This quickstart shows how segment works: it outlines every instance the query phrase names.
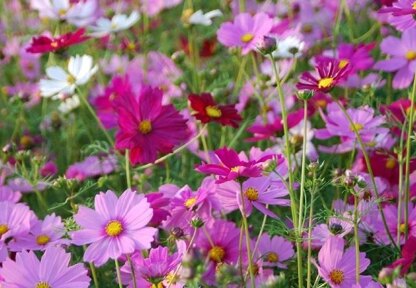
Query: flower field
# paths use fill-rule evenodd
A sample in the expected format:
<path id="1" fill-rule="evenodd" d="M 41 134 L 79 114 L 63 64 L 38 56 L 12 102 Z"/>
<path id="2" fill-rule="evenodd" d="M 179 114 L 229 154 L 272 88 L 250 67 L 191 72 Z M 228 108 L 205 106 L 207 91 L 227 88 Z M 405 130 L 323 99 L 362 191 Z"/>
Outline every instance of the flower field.
<path id="1" fill-rule="evenodd" d="M 190 287 L 345 288 L 416 287 L 416 3 L 412 0 L 142 0 L 5 0 L 0 5 L 0 288 L 81 288 L 86 287 L 175 288 Z"/>

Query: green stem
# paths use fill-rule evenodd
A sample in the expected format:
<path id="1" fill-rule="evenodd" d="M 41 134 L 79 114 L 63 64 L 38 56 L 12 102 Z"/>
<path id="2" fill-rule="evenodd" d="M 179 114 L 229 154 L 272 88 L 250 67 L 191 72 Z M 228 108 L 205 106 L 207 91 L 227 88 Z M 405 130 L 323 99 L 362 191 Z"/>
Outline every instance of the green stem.
<path id="1" fill-rule="evenodd" d="M 123 288 L 121 280 L 121 274 L 119 264 L 117 259 L 113 260 L 115 261 L 115 265 L 116 269 L 117 279 L 119 288 Z"/>
<path id="2" fill-rule="evenodd" d="M 356 284 L 360 284 L 360 249 L 359 244 L 358 225 L 358 201 L 359 201 L 358 197 L 354 192 L 354 233 L 355 253 L 355 260 L 356 276 Z"/>
<path id="3" fill-rule="evenodd" d="M 406 143 L 406 147 L 405 170 L 405 201 L 404 205 L 405 211 L 404 209 L 405 215 L 404 219 L 405 227 L 405 238 L 407 241 L 408 235 L 408 225 L 409 211 L 408 204 L 410 200 L 410 169 L 411 147 L 411 135 L 413 130 L 414 124 L 415 105 L 416 87 L 416 73 L 414 76 L 412 92 L 410 97 L 411 103 L 409 115 L 408 127 Z M 400 218 L 398 220 L 400 223 Z"/>
<path id="4" fill-rule="evenodd" d="M 249 267 L 249 272 L 251 283 L 251 287 L 256 287 L 255 284 L 255 280 L 253 262 L 250 244 L 250 237 L 248 228 L 248 224 L 247 217 L 245 211 L 246 207 L 245 206 L 245 202 L 242 182 L 240 182 L 240 194 L 242 201 L 242 207 L 241 211 L 242 217 L 243 226 L 245 234 L 247 254 Z"/>
<path id="5" fill-rule="evenodd" d="M 303 141 L 302 154 L 301 175 L 300 193 L 299 206 L 298 227 L 303 227 L 303 209 L 305 193 L 305 183 L 306 161 L 307 129 L 307 122 L 308 114 L 307 107 L 307 102 L 305 99 L 304 104 L 304 116 L 303 123 L 304 127 L 303 132 Z"/>
<path id="6" fill-rule="evenodd" d="M 94 264 L 90 262 L 89 265 L 93 280 L 95 288 L 99 288 L 99 284 L 97 276 L 96 271 Z"/>
<path id="7" fill-rule="evenodd" d="M 303 276 L 302 253 L 302 249 L 300 239 L 300 233 L 298 225 L 297 212 L 297 203 L 294 192 L 293 187 L 294 180 L 292 170 L 292 164 L 290 152 L 287 113 L 283 91 L 282 86 L 276 64 L 272 56 L 270 54 L 270 60 L 271 60 L 274 73 L 276 79 L 277 91 L 279 96 L 279 100 L 281 107 L 284 132 L 285 150 L 286 157 L 288 165 L 289 177 L 289 185 L 288 189 L 291 202 L 291 214 L 295 232 L 297 253 L 298 282 L 298 287 L 301 288 L 303 287 Z"/>
<path id="8" fill-rule="evenodd" d="M 313 186 L 311 194 L 311 201 L 309 214 L 308 225 L 308 240 L 307 244 L 308 248 L 307 253 L 307 288 L 311 288 L 311 274 L 312 268 L 311 270 L 312 262 L 312 234 L 313 216 L 314 210 L 313 212 L 315 198 L 316 178 L 316 173 L 314 173 L 313 182 Z"/>
<path id="9" fill-rule="evenodd" d="M 127 185 L 128 189 L 131 189 L 131 180 L 130 169 L 129 156 L 130 152 L 128 148 L 125 152 L 125 165 L 126 177 Z"/>
<path id="10" fill-rule="evenodd" d="M 137 288 L 136 274 L 135 271 L 134 263 L 133 263 L 129 254 L 126 254 L 127 258 L 131 271 L 133 283 L 133 287 L 136 288 Z"/>

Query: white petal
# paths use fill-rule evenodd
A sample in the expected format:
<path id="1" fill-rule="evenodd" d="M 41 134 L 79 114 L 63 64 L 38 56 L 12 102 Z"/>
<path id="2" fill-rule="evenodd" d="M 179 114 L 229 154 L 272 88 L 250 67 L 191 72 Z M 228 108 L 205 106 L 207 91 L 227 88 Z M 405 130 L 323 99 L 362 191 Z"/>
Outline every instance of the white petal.
<path id="1" fill-rule="evenodd" d="M 67 80 L 68 75 L 61 67 L 57 66 L 51 66 L 53 67 L 49 67 L 46 69 L 46 73 L 48 77 L 54 80 L 65 81 Z"/>

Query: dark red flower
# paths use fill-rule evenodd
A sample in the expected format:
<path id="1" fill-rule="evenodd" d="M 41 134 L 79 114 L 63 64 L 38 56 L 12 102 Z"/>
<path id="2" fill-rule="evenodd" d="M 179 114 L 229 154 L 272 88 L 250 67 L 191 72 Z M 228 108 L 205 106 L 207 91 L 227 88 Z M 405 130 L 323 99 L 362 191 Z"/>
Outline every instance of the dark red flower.
<path id="1" fill-rule="evenodd" d="M 188 98 L 190 102 L 191 107 L 196 113 L 194 114 L 195 118 L 199 120 L 203 123 L 213 122 L 212 121 L 220 123 L 221 125 L 228 126 L 226 125 L 236 128 L 242 119 L 233 105 L 218 105 L 214 100 L 210 93 L 202 93 L 201 95 L 191 94 Z"/>
<path id="2" fill-rule="evenodd" d="M 34 53 L 42 53 L 55 52 L 70 46 L 86 41 L 89 37 L 85 35 L 85 29 L 81 28 L 74 32 L 70 32 L 66 34 L 53 38 L 45 36 L 34 37 L 30 46 L 26 50 L 27 52 Z"/>
<path id="3" fill-rule="evenodd" d="M 416 237 L 410 236 L 409 237 L 406 242 L 403 246 L 401 252 L 401 258 L 398 259 L 389 266 L 391 268 L 395 268 L 399 266 L 401 266 L 401 271 L 400 271 L 402 276 L 406 274 L 413 263 L 416 259 Z"/>
<path id="4" fill-rule="evenodd" d="M 339 60 L 330 58 L 324 58 L 322 59 L 318 59 L 315 68 L 316 72 L 314 75 L 309 72 L 304 72 L 301 76 L 301 81 L 295 86 L 301 90 L 311 90 L 323 92 L 325 93 L 328 92 L 338 84 L 341 80 L 345 79 L 349 72 L 349 64 L 344 65 L 340 65 Z"/>

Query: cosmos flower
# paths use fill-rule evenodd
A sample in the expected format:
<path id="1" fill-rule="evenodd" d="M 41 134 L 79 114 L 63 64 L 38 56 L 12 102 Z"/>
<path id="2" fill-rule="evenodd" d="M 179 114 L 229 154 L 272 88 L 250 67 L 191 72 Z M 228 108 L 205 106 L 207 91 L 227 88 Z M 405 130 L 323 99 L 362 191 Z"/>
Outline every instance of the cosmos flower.
<path id="1" fill-rule="evenodd" d="M 388 14 L 388 23 L 394 26 L 398 30 L 403 32 L 416 27 L 415 19 L 414 18 L 416 14 L 416 6 L 415 1 L 411 0 L 399 0 L 397 1 L 392 1 L 391 7 L 384 7 L 379 10 L 379 13 L 384 13 Z"/>
<path id="2" fill-rule="evenodd" d="M 273 25 L 273 21 L 266 13 L 258 13 L 253 16 L 248 13 L 243 13 L 236 16 L 233 22 L 227 22 L 222 24 L 217 33 L 219 42 L 228 47 L 238 47 L 242 48 L 242 54 L 245 55 L 251 51 L 255 50 L 263 41 L 263 37 L 269 33 Z"/>
<path id="3" fill-rule="evenodd" d="M 81 28 L 74 32 L 70 32 L 60 36 L 56 37 L 50 37 L 41 35 L 37 37 L 33 37 L 32 41 L 30 45 L 26 50 L 27 52 L 34 53 L 42 53 L 40 54 L 51 52 L 55 52 L 71 46 L 77 44 L 81 43 L 90 38 L 85 35 L 85 29 Z"/>
<path id="4" fill-rule="evenodd" d="M 261 163 L 274 157 L 272 155 L 264 157 L 256 161 L 245 161 L 241 159 L 237 152 L 231 149 L 225 147 L 221 149 L 215 150 L 215 155 L 213 158 L 213 164 L 205 164 L 199 165 L 196 169 L 200 172 L 206 174 L 213 174 L 219 176 L 217 183 L 222 183 L 228 181 L 239 179 L 243 179 L 253 177 L 260 177 L 262 174 L 262 170 L 260 166 Z"/>
<path id="5" fill-rule="evenodd" d="M 203 123 L 213 122 L 217 122 L 224 126 L 231 126 L 237 128 L 239 123 L 242 119 L 240 115 L 237 112 L 234 105 L 218 105 L 214 100 L 210 93 L 203 93 L 200 95 L 192 94 L 187 98 L 189 99 L 191 108 L 196 112 L 194 116 Z"/>
<path id="6" fill-rule="evenodd" d="M 393 87 L 397 89 L 403 89 L 409 87 L 413 80 L 414 73 L 416 72 L 416 44 L 414 40 L 416 36 L 416 27 L 403 32 L 401 39 L 393 36 L 389 36 L 383 39 L 380 46 L 382 52 L 391 56 L 390 59 L 378 61 L 373 68 L 378 69 L 383 71 L 392 72 L 396 71 L 393 80 Z"/>
<path id="7" fill-rule="evenodd" d="M 0 241 L 6 242 L 6 240 L 14 237 L 18 237 L 24 235 L 28 233 L 31 227 L 31 223 L 35 218 L 33 213 L 26 205 L 19 203 L 16 204 L 8 201 L 3 201 L 5 202 L 0 202 Z"/>
<path id="8" fill-rule="evenodd" d="M 64 249 L 52 246 L 47 248 L 40 261 L 33 251 L 24 251 L 17 253 L 15 261 L 9 258 L 3 262 L 0 274 L 4 278 L 3 287 L 24 287 L 47 288 L 51 287 L 58 288 L 73 287 L 88 288 L 90 283 L 90 279 L 87 275 L 87 271 L 82 264 L 69 265 L 71 253 L 66 253 Z"/>
<path id="9" fill-rule="evenodd" d="M 0 186 L 0 202 L 7 201 L 14 203 L 18 203 L 22 196 L 20 192 L 16 192 L 11 189 L 10 187 L 6 186 Z"/>
<path id="10" fill-rule="evenodd" d="M 93 155 L 84 159 L 83 161 L 74 163 L 69 166 L 65 174 L 66 178 L 71 179 L 75 179 L 79 181 L 83 181 L 89 178 L 105 175 L 109 174 L 113 172 L 118 168 L 116 156 L 112 155 Z"/>
<path id="11" fill-rule="evenodd" d="M 333 288 L 349 288 L 356 284 L 355 274 L 356 270 L 355 261 L 355 248 L 353 247 L 347 248 L 344 253 L 344 239 L 332 235 L 324 244 L 319 252 L 318 257 L 319 264 L 314 261 L 314 263 L 318 270 L 320 276 Z M 360 253 L 360 273 L 364 272 L 370 264 L 370 260 L 365 257 L 365 253 Z M 366 276 L 360 275 L 360 283 L 361 287 L 366 287 L 367 283 L 371 281 L 371 276 Z"/>
<path id="12" fill-rule="evenodd" d="M 146 226 L 152 218 L 153 212 L 147 200 L 142 196 L 130 190 L 126 190 L 119 198 L 112 191 L 102 192 L 95 197 L 95 210 L 80 205 L 78 212 L 74 217 L 81 229 L 71 233 L 71 237 L 75 245 L 80 245 L 91 244 L 87 249 L 84 255 L 84 261 L 91 262 L 98 266 L 105 264 L 110 259 L 117 259 L 124 254 L 131 254 L 137 250 L 148 249 L 153 239 L 156 229 Z"/>
<path id="13" fill-rule="evenodd" d="M 54 96 L 61 93 L 72 94 L 78 86 L 86 84 L 91 77 L 95 74 L 98 69 L 98 66 L 93 66 L 93 59 L 90 55 L 86 55 L 80 56 L 79 55 L 70 58 L 68 64 L 68 72 L 58 66 L 54 66 L 46 68 L 46 74 L 51 79 L 44 79 L 40 80 L 40 89 L 42 97 L 49 97 Z"/>
<path id="14" fill-rule="evenodd" d="M 278 236 L 271 237 L 271 236 L 265 233 L 260 236 L 258 247 L 258 253 L 263 260 L 263 265 L 266 266 L 272 267 L 276 266 L 285 270 L 288 267 L 283 262 L 293 257 L 294 253 L 293 245 L 288 241 L 282 237 Z"/>
<path id="15" fill-rule="evenodd" d="M 395 268 L 399 266 L 400 266 L 401 275 L 403 275 L 408 272 L 412 264 L 416 258 L 416 237 L 411 235 L 406 241 L 401 250 L 401 257 L 395 261 L 390 265 L 391 268 Z"/>
<path id="16" fill-rule="evenodd" d="M 129 16 L 122 14 L 117 14 L 113 16 L 111 20 L 104 18 L 100 18 L 96 21 L 95 25 L 90 26 L 89 29 L 93 31 L 88 34 L 94 37 L 100 38 L 108 35 L 112 33 L 117 32 L 128 29 L 132 26 L 139 20 L 140 16 L 138 12 L 134 11 Z"/>
<path id="17" fill-rule="evenodd" d="M 295 36 L 287 36 L 289 37 L 282 38 L 278 38 L 276 39 L 277 45 L 276 50 L 272 52 L 272 56 L 275 58 L 299 58 L 302 54 L 305 44 L 302 40 Z"/>
<path id="18" fill-rule="evenodd" d="M 311 90 L 323 92 L 325 93 L 328 92 L 337 85 L 340 81 L 345 79 L 349 73 L 348 64 L 340 68 L 340 62 L 335 59 L 324 58 L 317 61 L 315 68 L 316 72 L 314 75 L 309 72 L 305 72 L 300 76 L 300 82 L 295 86 L 299 89 L 304 90 Z"/>
<path id="19" fill-rule="evenodd" d="M 312 247 L 315 248 L 322 247 L 329 238 L 333 236 L 341 237 L 342 238 L 348 234 L 353 230 L 353 226 L 351 222 L 340 219 L 336 217 L 331 217 L 328 222 L 328 224 L 320 224 L 314 227 L 312 231 L 311 240 Z"/>
<path id="20" fill-rule="evenodd" d="M 132 164 L 145 163 L 149 163 L 157 160 L 157 152 L 168 153 L 172 152 L 174 146 L 184 142 L 189 136 L 185 120 L 181 114 L 175 109 L 173 105 L 162 105 L 162 99 L 163 95 L 162 90 L 144 86 L 137 98 L 133 95 L 127 94 L 117 99 L 116 111 L 118 115 L 119 130 L 116 136 L 116 148 L 120 150 L 130 149 L 130 160 Z"/>
<path id="21" fill-rule="evenodd" d="M 221 11 L 217 9 L 208 12 L 204 14 L 202 10 L 199 10 L 195 12 L 189 17 L 188 22 L 191 24 L 199 25 L 208 26 L 212 25 L 212 18 L 217 17 L 219 17 L 223 15 Z"/>

